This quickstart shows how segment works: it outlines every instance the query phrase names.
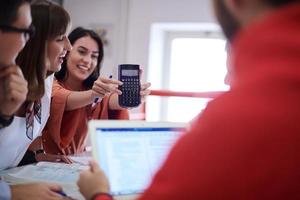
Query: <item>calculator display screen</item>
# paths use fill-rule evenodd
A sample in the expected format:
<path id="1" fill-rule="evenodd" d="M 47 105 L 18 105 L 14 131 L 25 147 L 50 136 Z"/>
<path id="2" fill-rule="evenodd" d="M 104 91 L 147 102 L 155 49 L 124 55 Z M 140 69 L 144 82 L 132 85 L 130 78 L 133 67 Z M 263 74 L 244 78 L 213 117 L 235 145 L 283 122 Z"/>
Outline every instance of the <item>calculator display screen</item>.
<path id="1" fill-rule="evenodd" d="M 138 76 L 138 70 L 122 70 L 122 76 Z"/>

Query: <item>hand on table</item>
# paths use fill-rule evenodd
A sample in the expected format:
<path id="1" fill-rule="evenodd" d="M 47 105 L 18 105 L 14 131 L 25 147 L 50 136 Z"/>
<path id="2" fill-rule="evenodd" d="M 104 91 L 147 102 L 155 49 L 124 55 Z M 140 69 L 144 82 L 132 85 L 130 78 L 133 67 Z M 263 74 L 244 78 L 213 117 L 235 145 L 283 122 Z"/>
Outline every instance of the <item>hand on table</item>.
<path id="1" fill-rule="evenodd" d="M 100 168 L 98 164 L 94 161 L 90 161 L 90 169 L 82 172 L 78 181 L 77 180 L 77 184 L 82 195 L 87 199 L 91 199 L 95 194 L 100 193 L 109 193 L 110 189 L 108 180 L 104 173 Z"/>
<path id="2" fill-rule="evenodd" d="M 62 191 L 62 187 L 61 186 L 56 184 L 40 183 L 32 183 L 30 184 L 24 184 L 14 185 L 10 186 L 11 190 L 12 198 L 12 200 L 29 200 L 27 199 L 34 200 L 61 200 L 70 199 L 57 193 L 58 191 Z"/>
<path id="3" fill-rule="evenodd" d="M 37 153 L 35 157 L 38 162 L 44 161 L 51 162 L 61 162 L 65 163 L 70 164 L 73 162 L 67 157 L 69 156 L 61 155 L 52 154 L 44 153 L 39 153 L 38 155 Z"/>

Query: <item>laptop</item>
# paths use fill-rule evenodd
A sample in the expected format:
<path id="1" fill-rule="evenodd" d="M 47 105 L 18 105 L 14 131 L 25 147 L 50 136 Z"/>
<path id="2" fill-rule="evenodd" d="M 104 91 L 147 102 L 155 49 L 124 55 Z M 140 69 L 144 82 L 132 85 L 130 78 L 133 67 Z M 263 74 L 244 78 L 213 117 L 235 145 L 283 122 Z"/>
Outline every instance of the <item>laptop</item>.
<path id="1" fill-rule="evenodd" d="M 135 198 L 143 192 L 151 182 L 152 178 L 163 163 L 172 147 L 175 143 L 184 133 L 187 125 L 186 123 L 166 122 L 127 121 L 117 120 L 94 120 L 89 122 L 89 135 L 91 139 L 92 147 L 93 157 L 99 164 L 109 179 L 111 192 L 115 199 L 122 200 Z"/>

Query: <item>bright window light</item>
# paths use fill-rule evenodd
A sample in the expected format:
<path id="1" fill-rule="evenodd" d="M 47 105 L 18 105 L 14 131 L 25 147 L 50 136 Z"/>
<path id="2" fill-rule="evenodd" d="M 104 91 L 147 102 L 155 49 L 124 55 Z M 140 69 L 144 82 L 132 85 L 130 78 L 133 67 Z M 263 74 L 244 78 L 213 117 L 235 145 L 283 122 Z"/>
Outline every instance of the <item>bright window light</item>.
<path id="1" fill-rule="evenodd" d="M 201 92 L 212 91 L 223 91 L 228 90 L 228 86 L 224 84 L 224 78 L 226 74 L 226 58 L 227 54 L 225 48 L 226 41 L 224 39 L 208 38 L 176 38 L 171 42 L 169 77 L 169 89 L 176 91 Z M 167 109 L 166 108 L 167 113 L 166 118 L 167 121 L 181 121 L 185 122 L 191 120 L 206 107 L 206 105 L 210 99 L 190 98 L 168 98 L 166 103 Z"/>

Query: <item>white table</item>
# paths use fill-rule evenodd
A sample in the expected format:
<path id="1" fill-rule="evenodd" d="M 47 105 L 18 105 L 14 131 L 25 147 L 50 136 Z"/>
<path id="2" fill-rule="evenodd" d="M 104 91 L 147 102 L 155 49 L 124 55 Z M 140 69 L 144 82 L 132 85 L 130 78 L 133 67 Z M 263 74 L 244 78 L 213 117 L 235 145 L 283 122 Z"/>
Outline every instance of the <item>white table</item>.
<path id="1" fill-rule="evenodd" d="M 0 175 L 4 180 L 10 184 L 17 184 L 39 182 L 44 182 L 55 183 L 60 184 L 63 188 L 64 192 L 69 196 L 75 199 L 82 200 L 85 198 L 79 193 L 76 183 L 78 179 L 80 171 L 89 167 L 86 166 L 84 167 L 74 163 L 75 164 L 51 163 L 42 162 L 38 164 L 33 164 L 20 167 L 13 168 L 6 170 L 0 171 Z"/>

